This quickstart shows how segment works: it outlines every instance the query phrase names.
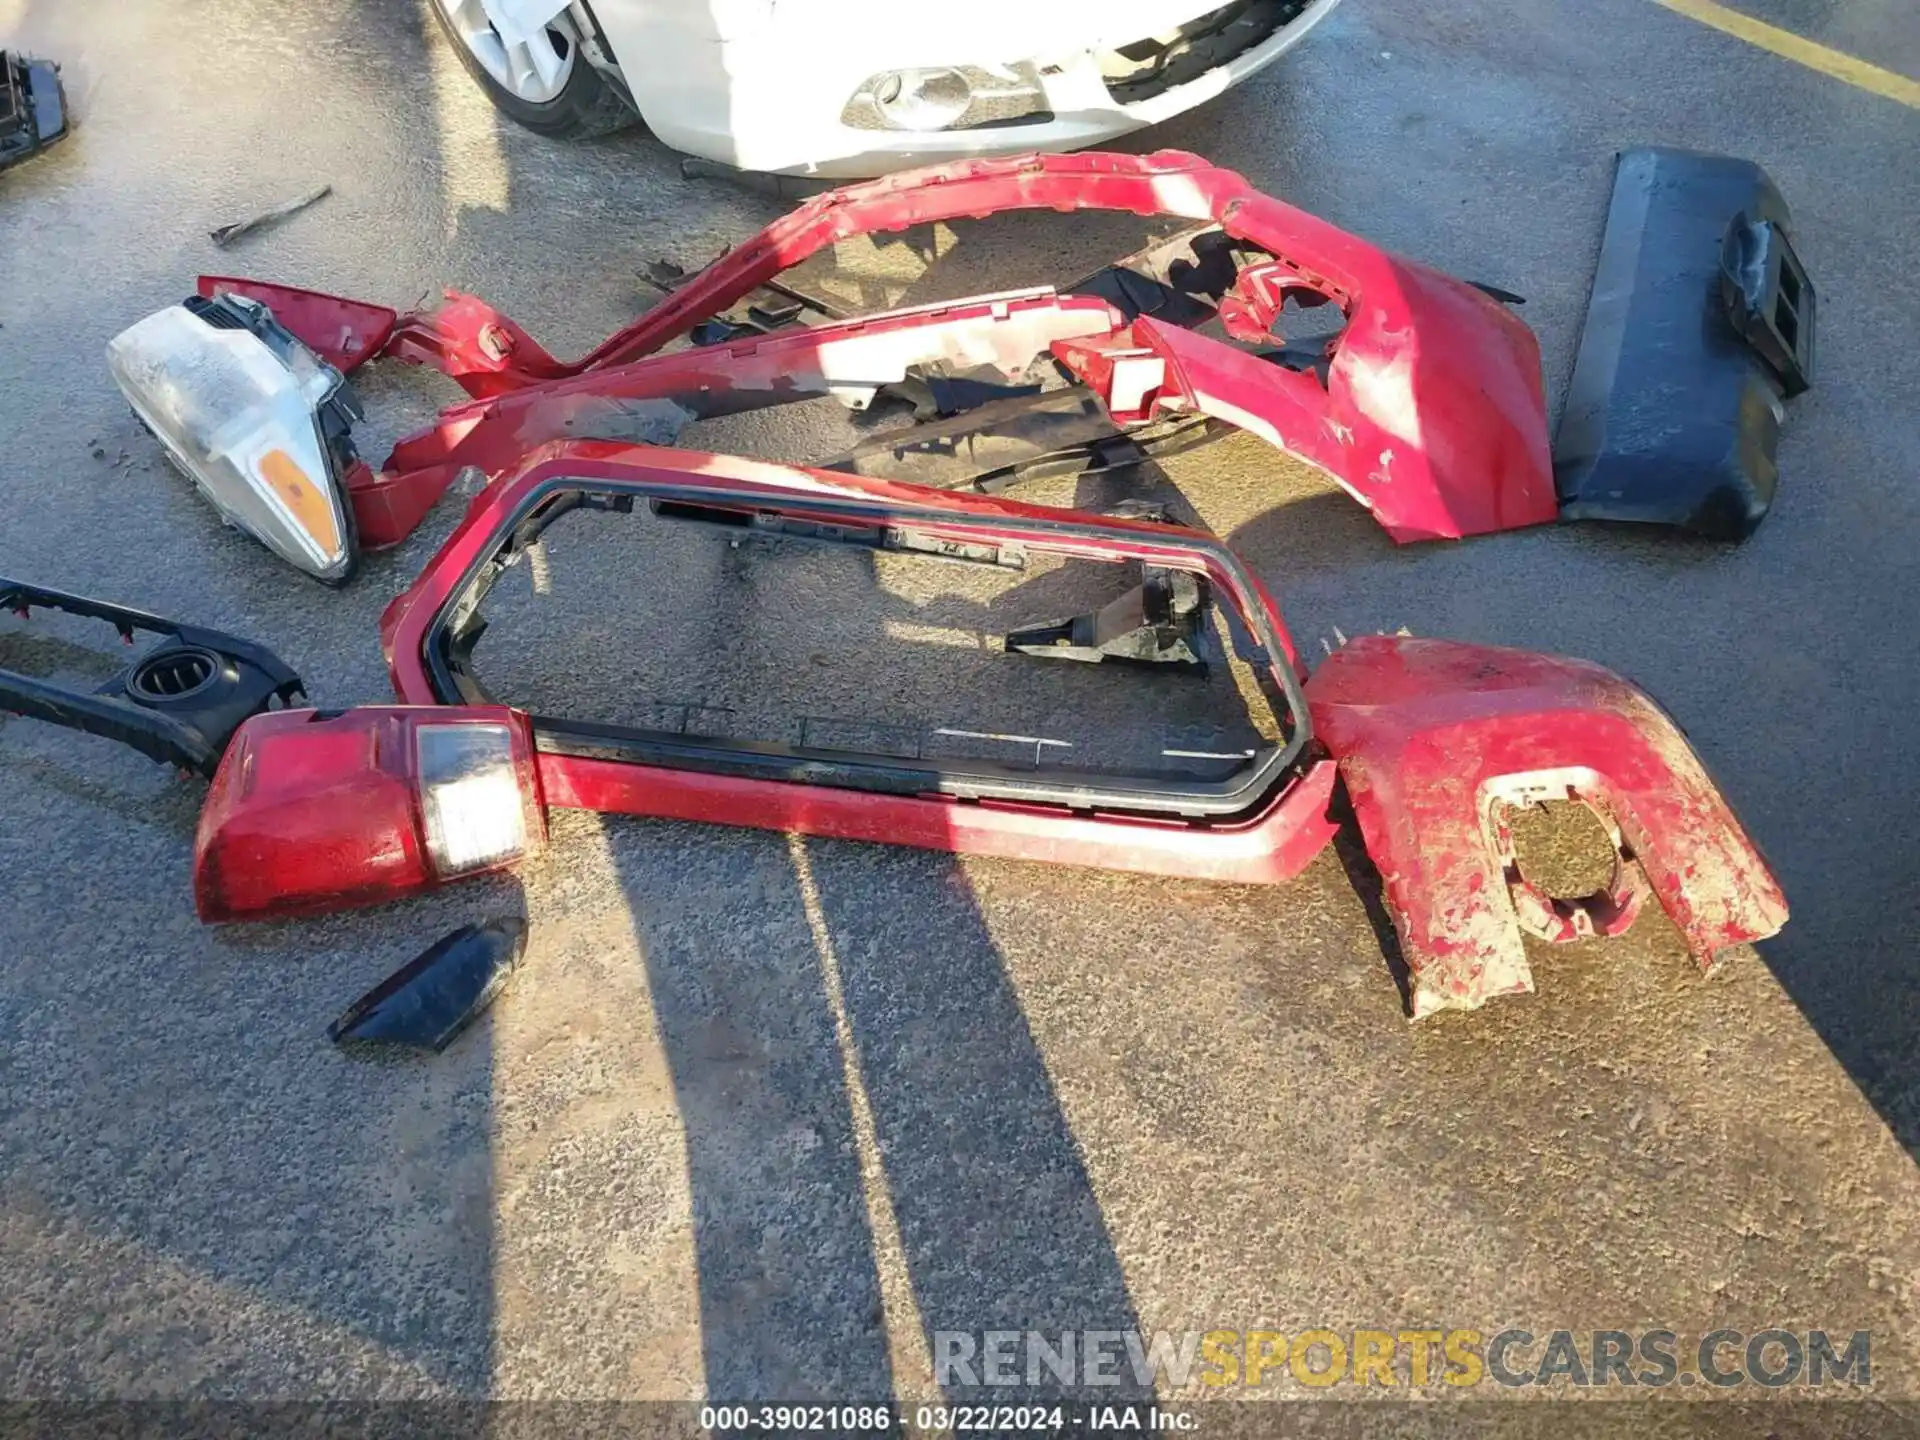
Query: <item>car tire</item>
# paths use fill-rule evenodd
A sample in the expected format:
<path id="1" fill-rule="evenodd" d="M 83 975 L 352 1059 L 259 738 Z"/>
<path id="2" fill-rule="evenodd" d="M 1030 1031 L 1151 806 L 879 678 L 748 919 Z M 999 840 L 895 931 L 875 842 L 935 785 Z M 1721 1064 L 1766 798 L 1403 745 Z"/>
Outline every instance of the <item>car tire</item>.
<path id="1" fill-rule="evenodd" d="M 445 0 L 435 0 L 431 7 L 446 39 L 464 67 L 497 109 L 526 129 L 549 138 L 575 140 L 609 134 L 638 123 L 639 116 L 611 82 L 576 52 L 567 80 L 553 99 L 537 102 L 516 94 L 491 75 L 458 31 Z M 571 47 L 578 43 L 569 29 L 557 29 Z"/>

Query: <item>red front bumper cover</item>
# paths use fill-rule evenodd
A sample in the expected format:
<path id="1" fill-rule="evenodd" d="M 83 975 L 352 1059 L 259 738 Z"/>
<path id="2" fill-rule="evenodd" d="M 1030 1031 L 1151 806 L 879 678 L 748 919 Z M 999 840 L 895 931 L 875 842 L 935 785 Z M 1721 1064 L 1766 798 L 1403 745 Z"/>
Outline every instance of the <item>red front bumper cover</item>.
<path id="1" fill-rule="evenodd" d="M 286 327 L 343 371 L 382 355 L 440 368 L 476 398 L 398 444 L 380 473 L 359 465 L 347 481 L 360 535 L 374 549 L 404 539 L 463 465 L 499 474 L 542 442 L 591 433 L 610 407 L 671 398 L 699 413 L 777 403 L 892 378 L 907 366 L 957 358 L 1014 371 L 1050 353 L 1126 427 L 1170 415 L 1199 415 L 1249 431 L 1327 473 L 1372 511 L 1396 541 L 1452 538 L 1549 522 L 1556 517 L 1538 347 L 1531 330 L 1479 289 L 1379 248 L 1253 188 L 1239 175 L 1178 151 L 1141 156 L 1094 153 L 958 161 L 819 195 L 687 280 L 669 297 L 576 362 L 558 361 L 517 324 L 475 297 L 450 291 L 440 309 L 401 315 L 390 308 L 252 280 L 202 276 L 202 294 L 240 293 L 267 304 Z M 1180 218 L 1224 233 L 1229 272 L 1202 283 L 1191 278 L 1204 265 L 1168 262 L 1184 285 L 1178 322 L 1045 291 L 967 300 L 791 331 L 746 344 L 660 356 L 654 353 L 824 247 L 850 237 L 1019 209 L 1112 210 Z M 1314 364 L 1297 369 L 1247 347 L 1272 346 L 1287 300 L 1338 306 L 1347 323 Z M 1217 320 L 1225 339 L 1188 328 Z"/>

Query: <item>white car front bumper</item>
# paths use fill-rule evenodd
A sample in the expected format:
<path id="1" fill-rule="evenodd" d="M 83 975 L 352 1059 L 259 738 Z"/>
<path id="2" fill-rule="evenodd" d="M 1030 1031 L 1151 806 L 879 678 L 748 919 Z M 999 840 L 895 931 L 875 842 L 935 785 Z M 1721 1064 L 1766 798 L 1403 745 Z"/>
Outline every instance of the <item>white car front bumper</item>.
<path id="1" fill-rule="evenodd" d="M 1127 104 L 1115 98 L 1102 74 L 1099 53 L 1159 29 L 1112 35 L 1115 25 L 1168 20 L 1179 25 L 1216 7 L 1199 0 L 1081 5 L 1042 0 L 1046 28 L 1005 25 L 936 28 L 868 22 L 848 8 L 778 0 L 759 12 L 754 1 L 685 7 L 655 0 L 599 0 L 594 9 L 643 117 L 658 138 L 677 149 L 745 170 L 838 178 L 864 177 L 957 157 L 1082 149 L 1167 119 L 1225 91 L 1280 58 L 1340 2 L 1317 0 L 1257 43 L 1185 81 Z M 1027 62 L 1037 73 L 1047 115 L 1014 123 L 930 131 L 878 128 L 846 123 L 847 104 L 871 76 L 905 67 L 1002 67 Z M 894 0 L 895 16 L 923 0 Z M 1009 57 L 1026 40 L 1045 47 Z M 1076 12 L 1085 17 L 1072 44 Z"/>

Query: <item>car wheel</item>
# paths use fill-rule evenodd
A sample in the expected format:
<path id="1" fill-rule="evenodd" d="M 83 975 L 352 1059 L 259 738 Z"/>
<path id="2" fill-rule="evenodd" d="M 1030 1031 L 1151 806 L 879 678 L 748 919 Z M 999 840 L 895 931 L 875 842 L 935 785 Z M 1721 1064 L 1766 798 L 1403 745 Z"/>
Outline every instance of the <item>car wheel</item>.
<path id="1" fill-rule="evenodd" d="M 508 46 L 492 24 L 480 0 L 433 0 L 433 9 L 466 69 L 500 111 L 531 131 L 554 138 L 575 139 L 610 133 L 634 123 L 638 117 L 615 89 L 583 56 L 568 16 L 564 12 L 527 42 Z"/>

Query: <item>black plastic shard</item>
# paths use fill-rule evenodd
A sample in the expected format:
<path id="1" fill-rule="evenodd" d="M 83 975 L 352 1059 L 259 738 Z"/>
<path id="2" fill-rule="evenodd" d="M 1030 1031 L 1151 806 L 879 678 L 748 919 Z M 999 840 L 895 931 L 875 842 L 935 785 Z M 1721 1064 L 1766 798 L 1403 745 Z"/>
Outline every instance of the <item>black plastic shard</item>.
<path id="1" fill-rule="evenodd" d="M 1671 525 L 1715 538 L 1743 539 L 1764 519 L 1777 487 L 1776 447 L 1785 399 L 1807 388 L 1814 367 L 1815 289 L 1792 247 L 1789 208 L 1763 170 L 1748 160 L 1651 147 L 1622 153 L 1573 381 L 1555 440 L 1555 476 L 1563 518 L 1621 520 Z"/>
<path id="2" fill-rule="evenodd" d="M 448 934 L 352 1004 L 329 1028 L 329 1038 L 338 1044 L 382 1044 L 441 1051 L 483 1013 L 504 986 L 525 948 L 527 921 L 517 916 L 501 916 Z"/>

